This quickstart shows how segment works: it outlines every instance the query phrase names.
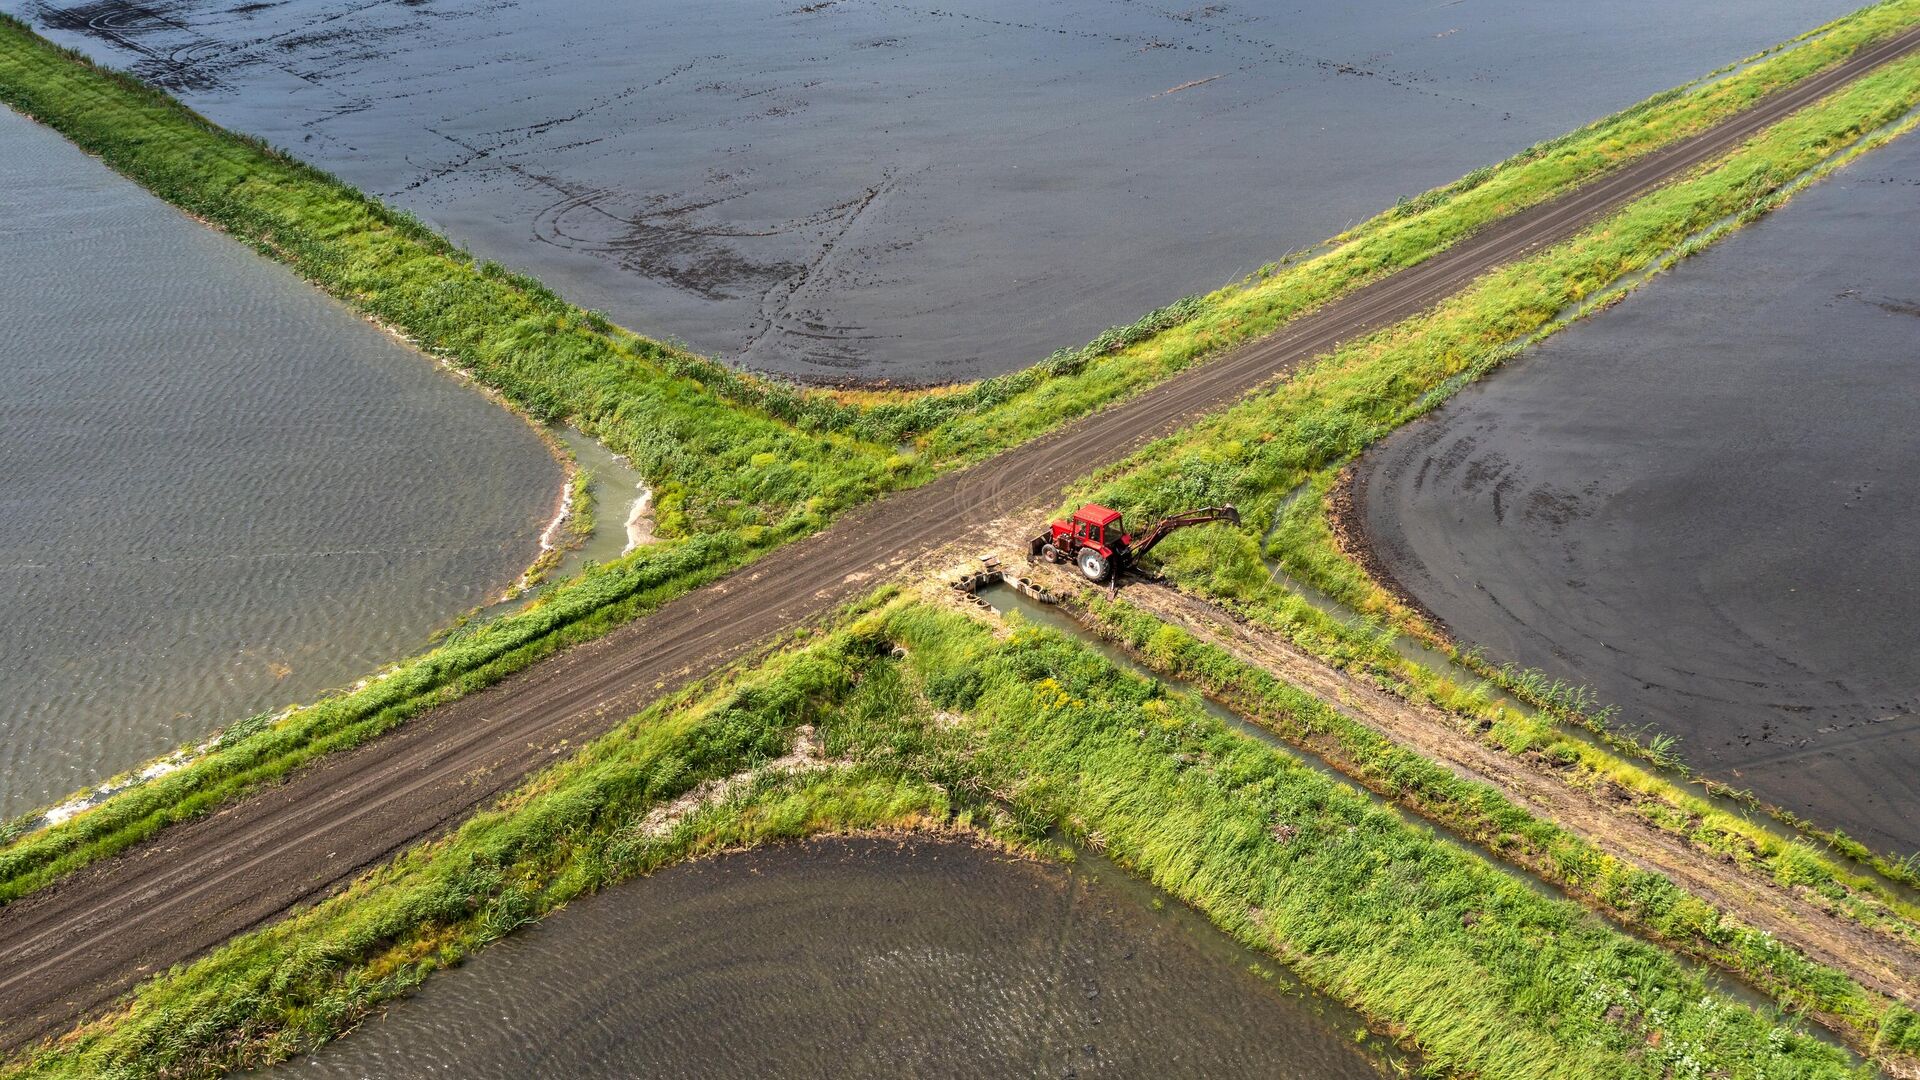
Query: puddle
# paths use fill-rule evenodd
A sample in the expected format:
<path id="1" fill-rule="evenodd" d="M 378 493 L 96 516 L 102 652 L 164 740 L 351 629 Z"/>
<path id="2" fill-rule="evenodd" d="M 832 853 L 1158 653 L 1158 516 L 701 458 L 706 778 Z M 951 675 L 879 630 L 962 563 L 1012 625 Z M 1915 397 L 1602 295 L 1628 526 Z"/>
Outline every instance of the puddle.
<path id="1" fill-rule="evenodd" d="M 591 474 L 589 489 L 594 509 L 594 529 L 585 542 L 565 555 L 551 576 L 553 580 L 566 580 L 589 564 L 605 564 L 618 558 L 651 539 L 651 495 L 642 475 L 625 460 L 595 439 L 569 426 L 555 431 L 571 451 L 578 466 Z"/>

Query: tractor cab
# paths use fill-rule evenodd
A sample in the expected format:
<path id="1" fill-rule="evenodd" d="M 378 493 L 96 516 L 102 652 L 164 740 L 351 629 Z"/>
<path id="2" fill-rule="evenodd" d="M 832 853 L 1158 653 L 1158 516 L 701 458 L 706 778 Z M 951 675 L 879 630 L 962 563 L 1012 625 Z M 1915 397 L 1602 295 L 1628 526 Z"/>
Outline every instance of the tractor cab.
<path id="1" fill-rule="evenodd" d="M 1072 531 L 1081 545 L 1090 546 L 1100 549 L 1102 554 L 1110 558 L 1114 550 L 1125 546 L 1127 541 L 1122 527 L 1122 516 L 1119 512 L 1094 504 L 1087 504 L 1073 514 L 1071 521 Z"/>
<path id="2" fill-rule="evenodd" d="M 1089 503 L 1076 510 L 1069 520 L 1051 522 L 1047 533 L 1035 538 L 1030 544 L 1029 556 L 1042 557 L 1054 562 L 1075 562 L 1089 580 L 1104 581 L 1115 564 L 1127 559 L 1129 539 L 1124 533 L 1121 513 L 1106 507 Z"/>

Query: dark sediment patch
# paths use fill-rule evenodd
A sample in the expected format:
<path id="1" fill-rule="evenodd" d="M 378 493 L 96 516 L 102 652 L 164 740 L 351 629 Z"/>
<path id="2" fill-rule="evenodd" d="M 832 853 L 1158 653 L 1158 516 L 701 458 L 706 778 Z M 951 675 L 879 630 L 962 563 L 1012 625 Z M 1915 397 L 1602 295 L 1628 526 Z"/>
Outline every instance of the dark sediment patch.
<path id="1" fill-rule="evenodd" d="M 1151 892 L 1103 863 L 1067 870 L 951 840 L 856 838 L 780 846 L 674 868 L 589 899 L 430 982 L 419 995 L 284 1072 L 311 1077 L 733 1076 L 962 1077 L 1033 1076 L 1277 1076 L 1316 1080 L 1377 1075 L 1372 1061 L 1352 1040 L 1358 1020 L 1340 1007 L 1253 976 L 1246 953 L 1178 905 L 1153 906 Z"/>
<path id="2" fill-rule="evenodd" d="M 1266 11 L 1232 4 L 1162 9 L 1111 0 L 973 0 L 957 7 L 919 8 L 874 3 L 694 5 L 645 12 L 608 0 L 564 4 L 289 0 L 271 6 L 227 0 L 0 0 L 55 38 L 166 87 L 218 122 L 258 136 L 424 217 L 479 254 L 534 274 L 573 300 L 635 328 L 753 367 L 829 383 L 958 381 L 1022 367 L 1178 297 L 1233 279 L 1394 203 L 1851 9 L 1856 0 L 1752 0 L 1735 19 L 1696 5 L 1571 6 L 1546 0 L 1489 0 L 1468 6 L 1412 1 Z"/>
<path id="3" fill-rule="evenodd" d="M 1680 753 L 1707 773 L 1885 850 L 1920 851 L 1920 634 L 1912 620 L 1920 599 L 1920 438 L 1920 333 L 1902 307 L 1915 292 L 1913 252 L 1920 249 L 1920 140 L 1909 136 L 1827 180 L 1766 221 L 1679 267 L 1622 306 L 1567 330 L 1379 448 L 1365 461 L 1361 515 L 1378 568 L 1468 645 L 1594 688 L 1629 728 L 1647 724 L 1680 737 Z"/>

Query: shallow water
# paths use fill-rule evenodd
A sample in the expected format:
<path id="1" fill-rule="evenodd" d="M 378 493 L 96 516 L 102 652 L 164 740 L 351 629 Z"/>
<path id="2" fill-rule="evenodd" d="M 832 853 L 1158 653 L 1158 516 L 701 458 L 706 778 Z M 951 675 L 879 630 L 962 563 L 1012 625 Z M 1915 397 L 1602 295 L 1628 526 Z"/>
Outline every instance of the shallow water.
<path id="1" fill-rule="evenodd" d="M 1417 193 L 1786 38 L 1857 6 L 1856 0 L 1722 0 L 1571 5 L 1558 0 L 1380 0 L 1364 5 L 1139 4 L 1122 0 L 972 0 L 939 6 L 856 0 L 689 4 L 496 0 L 276 0 L 0 0 L 56 39 L 160 84 L 218 122 L 261 136 L 428 220 L 477 253 L 523 270 L 623 323 L 754 367 L 822 379 L 957 380 L 1019 368 L 1186 293 L 1214 287 Z"/>
<path id="2" fill-rule="evenodd" d="M 1618 307 L 1568 329 L 1392 440 L 1369 459 L 1365 520 L 1392 571 L 1464 640 L 1564 679 L 1586 683 L 1619 707 L 1624 725 L 1650 724 L 1680 737 L 1679 753 L 1704 771 L 1886 850 L 1920 851 L 1920 638 L 1912 621 L 1920 600 L 1920 356 L 1920 138 L 1909 135 L 1808 190 L 1782 210 L 1658 279 Z"/>
<path id="3" fill-rule="evenodd" d="M 559 466 L 524 423 L 258 254 L 179 214 L 44 129 L 0 107 L 0 461 L 0 817 L 16 815 L 257 711 L 305 699 L 422 646 L 433 629 L 502 588 L 530 561 L 559 489 Z"/>
<path id="4" fill-rule="evenodd" d="M 1070 871 L 956 842 L 837 839 L 763 849 L 676 868 L 611 889 L 479 954 L 351 1035 L 279 1070 L 291 1078 L 672 1076 L 1001 1077 L 1257 1076 L 1327 1080 L 1376 1076 L 1374 1060 L 1353 1042 L 1359 1020 L 1338 1005 L 1247 970 L 1256 958 L 1194 915 L 1096 858 Z"/>

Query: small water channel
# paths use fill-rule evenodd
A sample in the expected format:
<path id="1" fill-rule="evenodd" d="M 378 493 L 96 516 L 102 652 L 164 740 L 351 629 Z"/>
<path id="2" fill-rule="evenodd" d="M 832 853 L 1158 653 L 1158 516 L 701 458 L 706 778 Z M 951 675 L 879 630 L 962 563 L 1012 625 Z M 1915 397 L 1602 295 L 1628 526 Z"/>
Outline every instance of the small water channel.
<path id="1" fill-rule="evenodd" d="M 783 845 L 681 866 L 610 889 L 490 948 L 346 1037 L 274 1072 L 292 1078 L 500 1077 L 562 1076 L 571 1078 L 797 1076 L 872 1077 L 1136 1077 L 1153 1075 L 1351 1080 L 1379 1076 L 1394 1055 L 1371 1038 L 1357 1043 L 1358 1016 L 1292 982 L 1185 908 L 1096 856 L 1083 854 L 1073 867 L 1016 858 L 963 841 L 856 837 Z"/>
<path id="2" fill-rule="evenodd" d="M 47 130 L 0 107 L 0 461 L 0 821 L 49 802 L 251 714 L 306 700 L 424 646 L 434 629 L 497 594 L 531 562 L 560 490 L 561 467 L 524 422 L 259 254 L 185 217 Z"/>
<path id="3" fill-rule="evenodd" d="M 568 551 L 550 576 L 555 582 L 567 579 L 589 564 L 606 564 L 651 540 L 651 493 L 642 475 L 623 457 L 614 453 L 600 442 L 573 427 L 561 427 L 556 433 L 572 454 L 577 467 L 587 472 L 589 493 L 594 515 L 594 527 L 582 543 Z"/>

